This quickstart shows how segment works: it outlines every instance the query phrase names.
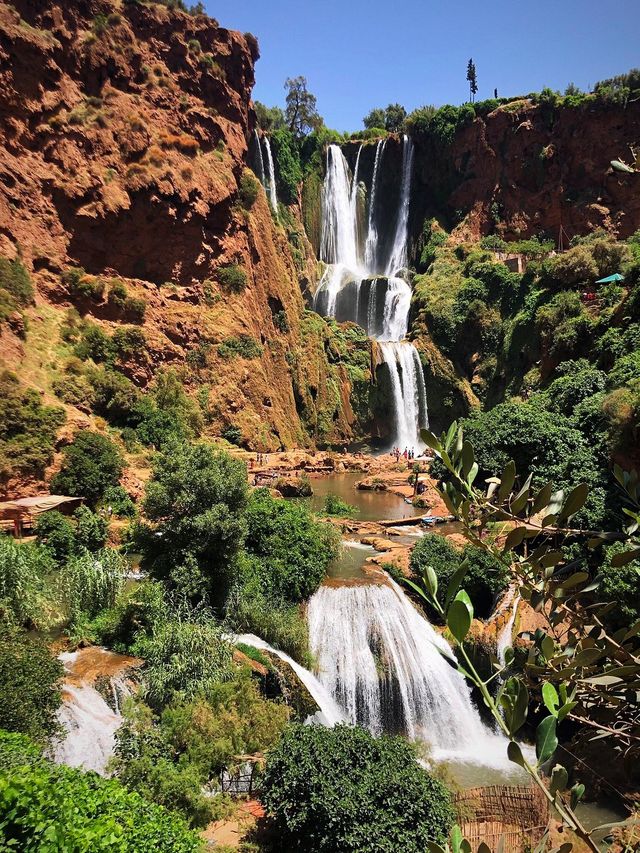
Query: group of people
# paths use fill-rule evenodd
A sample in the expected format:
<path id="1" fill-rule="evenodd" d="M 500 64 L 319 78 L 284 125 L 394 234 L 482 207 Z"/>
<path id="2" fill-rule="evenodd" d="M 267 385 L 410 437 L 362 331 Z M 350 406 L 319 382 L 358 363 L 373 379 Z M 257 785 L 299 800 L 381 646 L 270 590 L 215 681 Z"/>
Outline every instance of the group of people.
<path id="1" fill-rule="evenodd" d="M 401 452 L 399 447 L 394 447 L 390 453 L 391 456 L 395 456 L 397 462 L 399 462 L 401 456 L 405 461 L 409 460 L 413 460 L 415 457 L 415 452 L 414 448 L 409 448 L 405 447 L 404 451 Z"/>

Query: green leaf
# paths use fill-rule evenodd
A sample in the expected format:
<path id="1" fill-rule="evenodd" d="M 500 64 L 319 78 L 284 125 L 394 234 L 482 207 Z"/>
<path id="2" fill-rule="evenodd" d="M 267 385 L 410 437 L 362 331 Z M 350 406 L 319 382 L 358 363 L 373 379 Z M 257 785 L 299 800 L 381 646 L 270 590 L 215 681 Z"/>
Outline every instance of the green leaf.
<path id="1" fill-rule="evenodd" d="M 463 839 L 462 831 L 459 825 L 455 824 L 451 830 L 450 838 L 452 849 L 452 853 L 460 853 L 461 844 Z"/>
<path id="2" fill-rule="evenodd" d="M 574 809 L 582 798 L 584 794 L 585 790 L 584 784 L 575 784 L 571 790 L 570 795 L 570 800 L 571 808 Z"/>
<path id="3" fill-rule="evenodd" d="M 531 473 L 523 486 L 511 502 L 510 509 L 512 513 L 517 514 L 521 512 L 526 505 L 528 500 L 530 487 L 532 479 Z"/>
<path id="4" fill-rule="evenodd" d="M 469 561 L 466 559 L 461 562 L 459 567 L 452 576 L 447 587 L 447 590 L 445 600 L 445 610 L 448 608 L 450 603 L 456 595 L 463 581 L 469 566 Z"/>
<path id="5" fill-rule="evenodd" d="M 491 853 L 491 851 L 487 844 L 483 841 L 484 842 L 480 842 L 480 844 L 478 848 L 477 853 Z"/>
<path id="6" fill-rule="evenodd" d="M 426 429 L 422 429 L 420 432 L 421 438 L 425 443 L 429 447 L 434 451 L 439 452 L 441 448 L 440 442 L 436 435 L 430 431 Z"/>
<path id="7" fill-rule="evenodd" d="M 580 510 L 584 504 L 589 494 L 589 486 L 585 483 L 581 483 L 570 492 L 560 512 L 560 517 L 564 519 L 572 516 Z"/>
<path id="8" fill-rule="evenodd" d="M 521 544 L 525 537 L 526 529 L 524 526 L 519 526 L 511 530 L 507 536 L 503 548 L 503 553 L 510 551 Z"/>
<path id="9" fill-rule="evenodd" d="M 550 792 L 554 797 L 556 792 L 561 792 L 566 789 L 568 782 L 568 772 L 562 765 L 558 764 L 553 767 L 551 776 L 550 787 Z"/>
<path id="10" fill-rule="evenodd" d="M 436 573 L 432 566 L 428 565 L 425 569 L 423 576 L 424 583 L 430 594 L 435 598 L 437 594 L 438 586 L 438 581 Z"/>
<path id="11" fill-rule="evenodd" d="M 463 477 L 466 478 L 474 463 L 474 453 L 472 445 L 468 441 L 464 441 L 462 449 L 462 469 Z"/>
<path id="12" fill-rule="evenodd" d="M 441 846 L 435 842 L 427 841 L 427 846 L 429 853 L 446 853 L 446 849 Z M 425 432 L 424 430 L 421 432 Z"/>
<path id="13" fill-rule="evenodd" d="M 549 482 L 536 494 L 532 508 L 532 514 L 537 514 L 548 505 L 552 495 L 553 487 L 551 482 Z"/>
<path id="14" fill-rule="evenodd" d="M 552 638 L 548 635 L 546 635 L 541 642 L 541 650 L 546 660 L 549 660 L 554 657 L 555 653 L 555 644 Z"/>
<path id="15" fill-rule="evenodd" d="M 449 629 L 458 642 L 462 643 L 467 635 L 471 625 L 471 616 L 467 604 L 463 601 L 456 597 L 449 608 L 447 615 L 447 624 Z"/>
<path id="16" fill-rule="evenodd" d="M 515 763 L 524 768 L 525 764 L 524 758 L 520 746 L 514 741 L 510 741 L 507 749 L 507 753 L 509 760 Z"/>
<path id="17" fill-rule="evenodd" d="M 516 472 L 515 462 L 511 459 L 505 467 L 501 475 L 501 483 L 498 492 L 498 499 L 500 502 L 504 501 L 511 491 L 515 480 Z"/>
<path id="18" fill-rule="evenodd" d="M 621 567 L 640 557 L 640 547 L 635 549 L 629 550 L 614 555 L 611 559 L 611 566 L 616 567 Z"/>
<path id="19" fill-rule="evenodd" d="M 590 577 L 588 572 L 580 571 L 582 572 L 577 572 L 572 575 L 567 579 L 560 582 L 563 589 L 569 589 L 582 583 Z"/>
<path id="20" fill-rule="evenodd" d="M 560 702 L 558 694 L 553 684 L 546 682 L 542 687 L 542 697 L 545 705 L 550 714 L 557 716 L 558 709 Z"/>
<path id="21" fill-rule="evenodd" d="M 541 721 L 536 730 L 536 754 L 538 759 L 538 763 L 542 764 L 552 756 L 558 745 L 558 741 L 556 733 L 556 720 L 555 716 L 548 716 Z"/>

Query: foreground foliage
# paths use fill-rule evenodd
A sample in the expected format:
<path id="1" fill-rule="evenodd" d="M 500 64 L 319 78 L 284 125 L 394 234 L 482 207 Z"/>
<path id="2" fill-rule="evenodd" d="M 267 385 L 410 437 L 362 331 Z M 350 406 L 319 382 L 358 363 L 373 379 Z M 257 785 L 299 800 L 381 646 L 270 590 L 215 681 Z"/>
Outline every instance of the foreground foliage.
<path id="1" fill-rule="evenodd" d="M 330 729 L 317 726 L 296 725 L 288 728 L 278 746 L 269 753 L 263 787 L 262 801 L 279 830 L 281 842 L 288 850 L 304 850 L 310 853 L 372 850 L 413 853 L 423 853 L 429 841 L 444 841 L 453 820 L 453 810 L 447 788 L 417 765 L 415 751 L 404 739 L 384 735 L 378 739 L 358 727 L 340 726 Z"/>
<path id="2" fill-rule="evenodd" d="M 138 793 L 128 792 L 117 780 L 106 780 L 94 774 L 56 765 L 39 757 L 27 738 L 0 732 L 0 834 L 3 850 L 19 850 L 25 853 L 53 853 L 57 851 L 108 851 L 112 853 L 155 853 L 160 850 L 170 853 L 190 853 L 201 849 L 200 839 L 188 829 L 180 818 L 145 800 Z"/>
<path id="3" fill-rule="evenodd" d="M 443 605 L 438 596 L 438 576 L 430 565 L 424 567 L 423 588 L 409 582 L 442 616 L 458 645 L 461 658 L 460 671 L 476 685 L 499 727 L 509 739 L 508 758 L 525 768 L 567 825 L 596 853 L 599 848 L 574 811 L 586 788 L 578 782 L 569 788 L 569 773 L 560 763 L 553 766 L 549 788 L 542 782 L 542 769 L 553 757 L 558 745 L 557 727 L 568 717 L 583 728 L 583 737 L 605 740 L 613 758 L 633 770 L 640 753 L 640 707 L 637 696 L 640 677 L 639 621 L 610 633 L 606 625 L 606 616 L 617 604 L 599 601 L 600 578 L 589 570 L 587 554 L 565 547 L 569 541 L 582 541 L 594 550 L 615 539 L 629 543 L 610 558 L 611 565 L 621 567 L 632 563 L 640 554 L 637 532 L 640 525 L 640 484 L 636 473 L 629 474 L 616 467 L 615 476 L 623 492 L 629 524 L 621 534 L 583 530 L 572 525 L 588 499 L 589 487 L 583 482 L 569 491 L 555 490 L 550 482 L 534 490 L 531 476 L 517 485 L 517 467 L 511 459 L 499 475 L 488 478 L 486 490 L 475 485 L 479 470 L 472 446 L 455 422 L 441 438 L 423 429 L 422 436 L 444 465 L 442 495 L 450 511 L 462 522 L 466 537 L 509 567 L 518 585 L 520 594 L 537 611 L 544 614 L 549 629 L 527 636 L 529 650 L 523 671 L 506 678 L 493 698 L 488 683 L 478 674 L 464 646 L 474 613 L 471 600 L 464 587 L 468 562 L 464 562 L 449 581 Z M 532 700 L 543 715 L 536 728 L 536 762 L 528 760 L 514 739 L 527 720 Z M 487 525 L 505 522 L 507 535 L 503 545 L 485 535 Z M 514 662 L 514 649 L 506 650 L 507 666 Z"/>

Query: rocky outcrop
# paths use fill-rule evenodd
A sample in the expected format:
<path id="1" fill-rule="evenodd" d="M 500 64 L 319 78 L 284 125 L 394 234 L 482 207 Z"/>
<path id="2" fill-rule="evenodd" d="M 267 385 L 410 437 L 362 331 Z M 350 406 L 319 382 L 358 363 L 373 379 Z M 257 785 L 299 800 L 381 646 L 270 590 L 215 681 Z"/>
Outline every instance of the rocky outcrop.
<path id="1" fill-rule="evenodd" d="M 114 0 L 18 0 L 14 5 L 0 4 L 0 256 L 22 258 L 36 285 L 35 309 L 26 312 L 27 330 L 0 323 L 0 359 L 49 398 L 61 370 L 60 331 L 67 310 L 73 307 L 111 334 L 121 323 L 138 323 L 146 339 L 145 351 L 124 358 L 118 368 L 144 390 L 161 368 L 174 367 L 189 391 L 199 394 L 208 432 L 215 435 L 229 428 L 235 442 L 263 450 L 351 440 L 362 432 L 350 403 L 351 380 L 343 364 L 331 357 L 333 332 L 321 319 L 308 322 L 286 230 L 274 219 L 264 193 L 241 192 L 241 179 L 254 180 L 246 168 L 248 144 L 254 125 L 251 93 L 258 50 L 255 38 L 225 29 L 206 15 L 192 15 L 155 3 L 118 3 Z M 62 273 L 73 265 L 106 282 L 97 298 L 81 296 L 62 283 Z M 130 317 L 107 298 L 115 283 L 145 305 L 144 319 Z M 241 286 L 229 286 L 222 275 L 227 267 L 241 268 Z"/>
<path id="2" fill-rule="evenodd" d="M 426 216 L 440 216 L 448 227 L 458 226 L 459 239 L 472 240 L 494 231 L 509 240 L 543 233 L 557 239 L 561 225 L 569 238 L 601 227 L 621 237 L 627 237 L 640 227 L 640 173 L 624 173 L 611 169 L 611 161 L 620 158 L 630 160 L 630 147 L 640 144 L 640 102 L 629 102 L 626 107 L 588 98 L 579 106 L 537 106 L 526 99 L 505 104 L 483 118 L 478 117 L 457 131 L 450 145 L 438 146 L 432 138 L 416 139 L 416 175 L 413 216 L 416 237 Z"/>

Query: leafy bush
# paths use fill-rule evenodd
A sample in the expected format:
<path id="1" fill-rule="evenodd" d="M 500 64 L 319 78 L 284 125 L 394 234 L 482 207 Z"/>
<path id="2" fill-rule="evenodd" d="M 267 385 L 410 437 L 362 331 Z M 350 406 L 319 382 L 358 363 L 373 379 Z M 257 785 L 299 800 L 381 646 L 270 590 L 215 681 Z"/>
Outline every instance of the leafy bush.
<path id="1" fill-rule="evenodd" d="M 325 500 L 324 510 L 327 515 L 343 517 L 352 517 L 358 513 L 358 508 L 355 506 L 343 500 L 336 494 L 328 493 Z"/>
<path id="2" fill-rule="evenodd" d="M 53 510 L 41 514 L 37 517 L 34 529 L 37 543 L 45 547 L 49 552 L 53 560 L 59 565 L 63 565 L 76 550 L 75 528 L 69 519 L 58 511 Z"/>
<path id="3" fill-rule="evenodd" d="M 155 628 L 168 619 L 169 611 L 164 596 L 164 586 L 156 581 L 144 580 L 119 596 L 114 606 L 101 611 L 87 627 L 88 633 L 95 641 L 120 652 L 129 652 L 136 643 L 151 635 Z"/>
<path id="4" fill-rule="evenodd" d="M 282 842 L 290 850 L 319 851 L 352 851 L 373 850 L 423 853 L 429 841 L 444 843 L 454 819 L 450 796 L 446 788 L 418 765 L 414 748 L 401 738 L 385 736 L 376 739 L 363 729 L 341 726 L 330 729 L 317 726 L 296 725 L 289 728 L 278 745 L 269 753 L 263 786 L 262 801 L 275 822 Z"/>
<path id="5" fill-rule="evenodd" d="M 92 617 L 105 608 L 113 607 L 124 583 L 124 575 L 128 568 L 127 563 L 121 555 L 113 549 L 104 549 L 94 554 L 86 552 L 70 559 L 61 571 L 60 580 L 62 595 L 66 603 L 71 620 L 77 620 L 84 616 Z"/>
<path id="6" fill-rule="evenodd" d="M 24 387 L 13 373 L 5 370 L 0 372 L 0 483 L 4 483 L 18 474 L 29 476 L 43 476 L 45 467 L 52 461 L 57 430 L 65 421 L 64 409 L 42 405 L 40 396 L 36 390 Z"/>
<path id="7" fill-rule="evenodd" d="M 316 522 L 306 506 L 272 498 L 267 489 L 256 489 L 251 493 L 246 513 L 247 527 L 246 550 L 259 559 L 252 564 L 259 567 L 261 589 L 267 594 L 294 602 L 302 601 L 314 593 L 324 578 L 330 561 L 337 555 L 337 539 L 333 527 Z"/>
<path id="8" fill-rule="evenodd" d="M 43 640 L 19 630 L 12 630 L 5 627 L 0 628 L 0 728 L 13 732 L 23 733 L 44 744 L 58 732 L 56 713 L 61 701 L 60 689 L 64 667 L 52 654 Z M 0 774 L 3 767 L 0 762 Z"/>
<path id="9" fill-rule="evenodd" d="M 34 291 L 29 273 L 19 258 L 12 260 L 0 257 L 0 323 L 8 318 L 13 311 L 28 305 L 33 301 Z"/>
<path id="10" fill-rule="evenodd" d="M 242 175 L 239 183 L 238 192 L 241 206 L 246 210 L 250 210 L 253 206 L 258 196 L 260 188 L 260 183 L 251 172 L 247 170 Z"/>
<path id="11" fill-rule="evenodd" d="M 0 754 L 9 753 L 14 760 L 0 763 L 0 834 L 7 848 L 32 853 L 65 849 L 71 851 L 90 850 L 94 853 L 156 853 L 160 850 L 170 853 L 195 853 L 202 848 L 197 835 L 189 831 L 180 818 L 145 800 L 137 793 L 129 792 L 116 780 L 103 779 L 97 775 L 35 759 L 26 742 L 17 743 L 15 739 L 3 734 L 0 738 Z"/>
<path id="12" fill-rule="evenodd" d="M 232 648 L 213 619 L 204 612 L 200 617 L 187 619 L 173 618 L 155 625 L 150 637 L 139 642 L 138 648 L 146 661 L 142 671 L 144 699 L 157 711 L 175 700 L 190 699 L 200 694 L 206 694 L 218 684 L 231 678 L 232 672 Z"/>
<path id="13" fill-rule="evenodd" d="M 239 337 L 230 337 L 226 339 L 218 345 L 218 354 L 223 358 L 228 359 L 232 359 L 237 356 L 249 359 L 260 357 L 263 352 L 263 348 L 255 339 L 250 336 L 242 333 Z"/>
<path id="14" fill-rule="evenodd" d="M 609 625 L 616 629 L 633 625 L 640 617 L 640 559 L 633 560 L 619 567 L 613 564 L 615 556 L 627 550 L 623 543 L 615 543 L 606 549 L 605 557 L 600 571 L 599 600 L 615 603 L 615 608 L 607 614 L 606 618 Z"/>
<path id="15" fill-rule="evenodd" d="M 83 431 L 78 434 L 72 443 L 64 448 L 61 470 L 51 479 L 51 489 L 55 492 L 72 496 L 84 497 L 89 503 L 95 504 L 102 496 L 109 486 L 117 485 L 123 470 L 123 460 L 117 447 L 108 437 L 89 431 Z"/>
<path id="16" fill-rule="evenodd" d="M 24 625 L 44 627 L 47 617 L 44 611 L 45 591 L 45 577 L 55 569 L 49 550 L 38 545 L 30 543 L 19 543 L 10 538 L 0 535 L 0 620 L 7 623 L 14 622 L 20 625 Z"/>
<path id="17" fill-rule="evenodd" d="M 288 128 L 278 128 L 271 133 L 270 140 L 273 153 L 275 170 L 277 176 L 280 193 L 285 204 L 292 204 L 296 202 L 298 197 L 298 189 L 303 177 L 299 154 L 295 138 Z"/>
<path id="18" fill-rule="evenodd" d="M 107 538 L 108 524 L 105 518 L 93 512 L 87 506 L 80 506 L 74 513 L 74 518 L 76 522 L 75 537 L 78 549 L 85 549 L 91 552 L 97 551 L 103 547 Z"/>
<path id="19" fill-rule="evenodd" d="M 108 487 L 105 491 L 101 502 L 103 509 L 120 518 L 134 518 L 136 514 L 136 507 L 130 496 L 122 486 L 118 485 Z"/>
<path id="20" fill-rule="evenodd" d="M 230 264 L 221 266 L 216 269 L 216 276 L 222 287 L 231 292 L 235 293 L 239 293 L 243 291 L 247 284 L 247 275 L 243 268 L 237 264 Z"/>

